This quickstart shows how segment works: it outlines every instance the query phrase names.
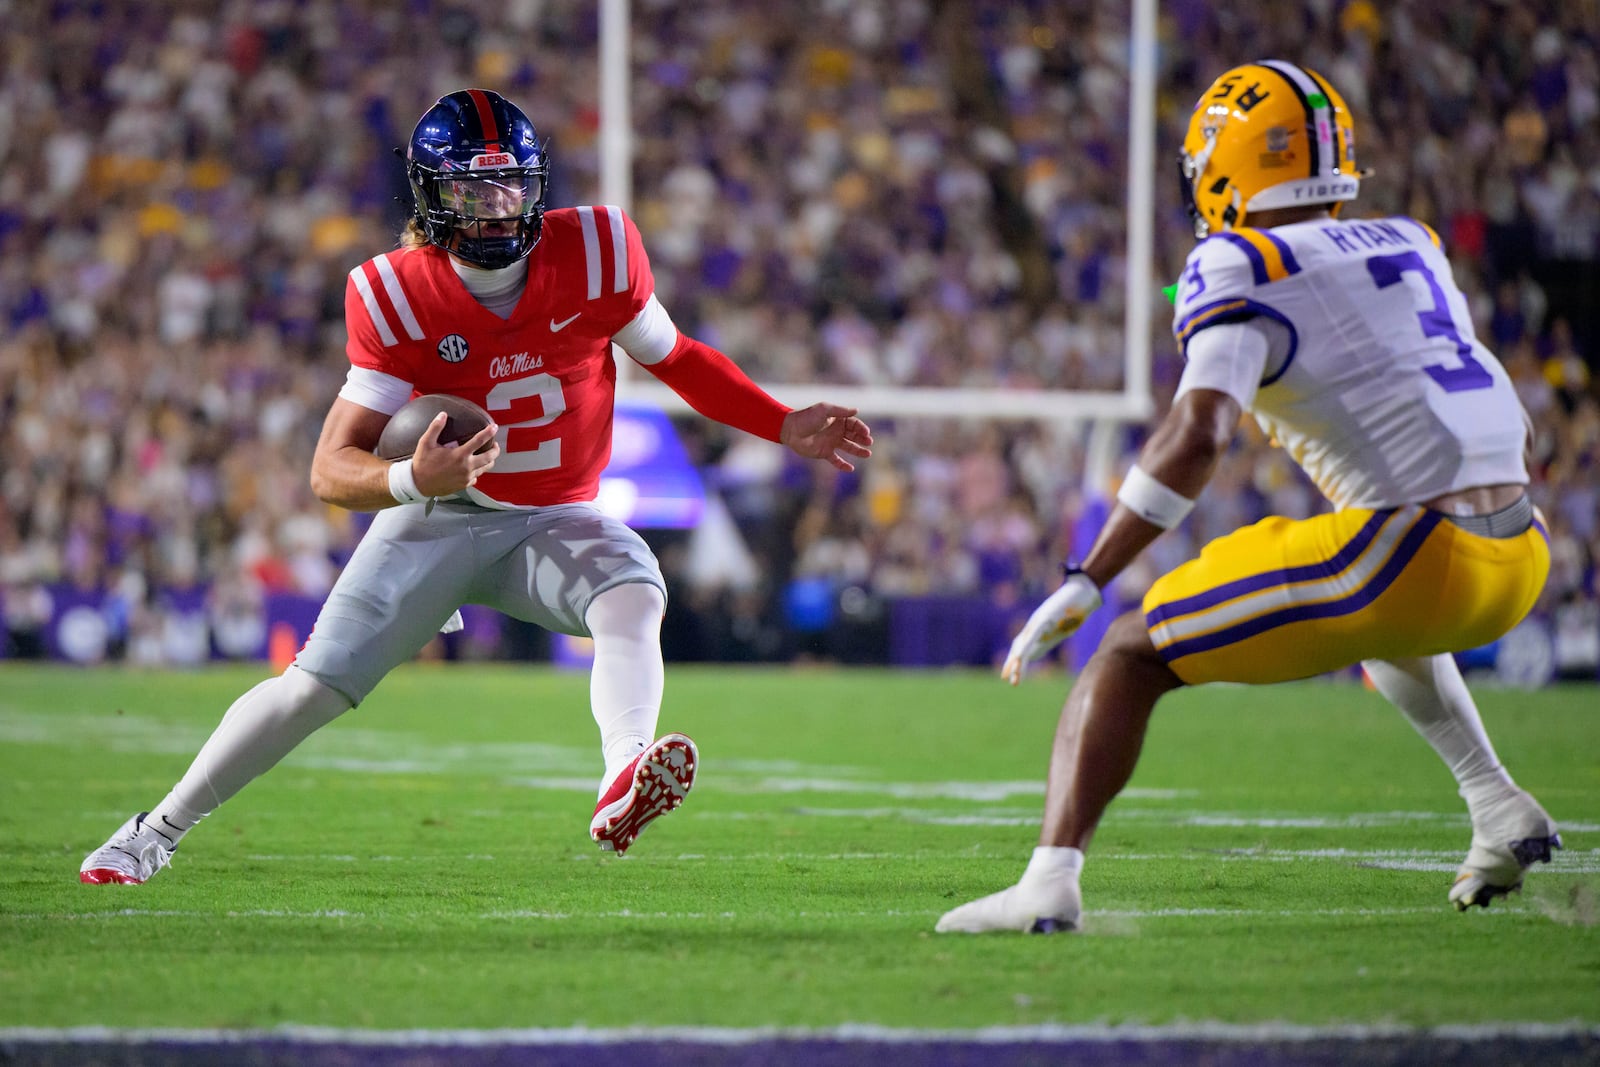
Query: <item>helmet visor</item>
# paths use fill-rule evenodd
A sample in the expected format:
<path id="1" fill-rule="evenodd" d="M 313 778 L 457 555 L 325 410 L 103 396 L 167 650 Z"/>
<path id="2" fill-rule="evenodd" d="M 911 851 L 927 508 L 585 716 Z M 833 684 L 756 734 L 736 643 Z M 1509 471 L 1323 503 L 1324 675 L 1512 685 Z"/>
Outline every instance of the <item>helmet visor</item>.
<path id="1" fill-rule="evenodd" d="M 471 177 L 440 177 L 435 184 L 439 208 L 462 218 L 485 220 L 500 219 L 518 219 L 528 216 L 541 201 L 542 179 L 539 175 L 527 172 L 502 172 L 497 174 Z"/>

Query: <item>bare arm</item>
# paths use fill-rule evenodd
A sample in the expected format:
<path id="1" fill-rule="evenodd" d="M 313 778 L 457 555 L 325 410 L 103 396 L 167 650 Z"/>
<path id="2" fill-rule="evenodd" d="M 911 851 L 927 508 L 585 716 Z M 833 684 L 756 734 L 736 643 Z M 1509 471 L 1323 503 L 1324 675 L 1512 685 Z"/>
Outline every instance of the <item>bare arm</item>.
<path id="1" fill-rule="evenodd" d="M 1141 451 L 1138 468 L 1144 475 L 1131 497 L 1139 511 L 1118 500 L 1081 567 L 1068 573 L 1060 587 L 1038 606 L 1015 637 L 1000 672 L 1013 686 L 1020 682 L 1026 664 L 1039 658 L 1079 628 L 1087 617 L 1103 605 L 1102 589 L 1173 522 L 1160 525 L 1142 516 L 1177 521 L 1212 475 L 1218 459 L 1230 441 L 1241 409 L 1239 402 L 1225 392 L 1203 387 L 1184 392 Z"/>
<path id="2" fill-rule="evenodd" d="M 1157 428 L 1140 453 L 1138 464 L 1147 474 L 1184 497 L 1195 499 L 1210 479 L 1221 456 L 1230 444 L 1241 413 L 1239 403 L 1226 393 L 1209 389 L 1196 389 L 1184 394 Z M 1162 528 L 1144 520 L 1119 501 L 1080 567 L 1097 586 L 1103 588 L 1163 532 Z"/>
<path id="3" fill-rule="evenodd" d="M 311 464 L 310 482 L 313 491 L 320 500 L 354 511 L 376 511 L 398 503 L 389 488 L 389 463 L 372 453 L 390 416 L 337 397 L 328 413 Z M 418 490 L 428 497 L 448 496 L 474 484 L 480 475 L 490 469 L 499 454 L 498 445 L 476 452 L 491 442 L 498 428 L 492 424 L 459 446 L 440 445 L 437 438 L 447 419 L 442 412 L 425 431 L 411 462 Z"/>

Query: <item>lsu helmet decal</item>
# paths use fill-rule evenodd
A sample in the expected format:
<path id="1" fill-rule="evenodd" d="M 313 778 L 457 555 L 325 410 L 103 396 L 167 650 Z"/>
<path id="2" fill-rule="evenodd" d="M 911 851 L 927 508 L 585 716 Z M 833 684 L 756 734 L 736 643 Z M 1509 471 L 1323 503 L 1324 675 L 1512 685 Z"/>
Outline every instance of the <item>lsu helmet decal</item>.
<path id="1" fill-rule="evenodd" d="M 1323 77 L 1308 69 L 1276 59 L 1237 66 L 1221 75 L 1201 96 L 1190 120 L 1180 156 L 1183 197 L 1198 237 L 1243 226 L 1250 211 L 1324 203 L 1334 205 L 1357 198 L 1361 176 L 1355 160 L 1353 119 L 1342 97 Z"/>

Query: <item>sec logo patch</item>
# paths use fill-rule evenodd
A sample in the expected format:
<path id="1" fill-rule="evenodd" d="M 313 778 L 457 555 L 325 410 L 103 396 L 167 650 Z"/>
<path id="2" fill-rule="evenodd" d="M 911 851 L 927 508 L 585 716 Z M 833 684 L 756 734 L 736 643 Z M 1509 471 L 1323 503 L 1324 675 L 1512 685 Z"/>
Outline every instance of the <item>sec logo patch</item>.
<path id="1" fill-rule="evenodd" d="M 442 339 L 437 346 L 437 353 L 444 360 L 451 363 L 458 363 L 464 361 L 468 355 L 468 343 L 460 334 L 451 334 Z"/>

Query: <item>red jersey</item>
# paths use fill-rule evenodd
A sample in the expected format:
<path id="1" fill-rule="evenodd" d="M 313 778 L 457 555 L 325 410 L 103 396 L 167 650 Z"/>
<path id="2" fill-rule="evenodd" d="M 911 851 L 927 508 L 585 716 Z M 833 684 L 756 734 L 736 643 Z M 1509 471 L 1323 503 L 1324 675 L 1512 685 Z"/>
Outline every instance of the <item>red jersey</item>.
<path id="1" fill-rule="evenodd" d="M 610 339 L 639 314 L 654 291 L 653 278 L 637 227 L 619 207 L 596 206 L 550 210 L 545 214 L 542 237 L 530 255 L 526 288 L 508 320 L 498 317 L 466 290 L 444 250 L 432 245 L 383 253 L 350 272 L 345 298 L 349 358 L 353 365 L 411 383 L 413 394 L 448 393 L 480 403 L 499 423 L 502 455 L 468 494 L 483 502 L 515 506 L 543 506 L 594 499 L 611 450 L 616 371 Z"/>

